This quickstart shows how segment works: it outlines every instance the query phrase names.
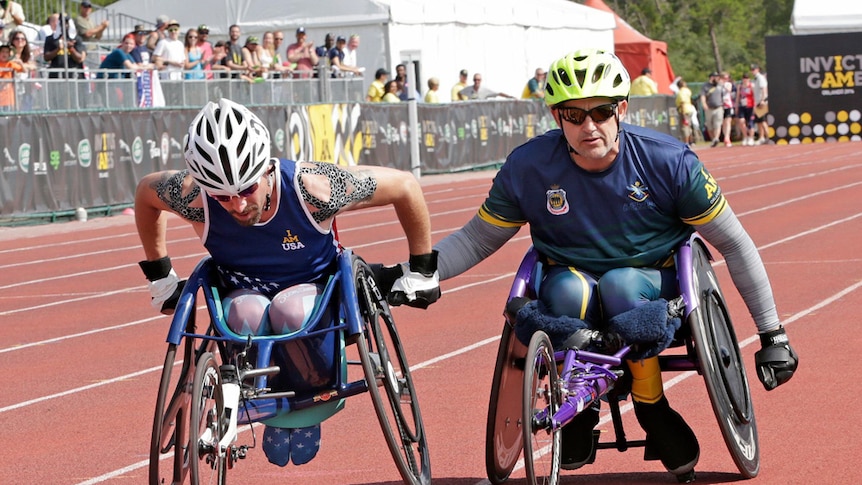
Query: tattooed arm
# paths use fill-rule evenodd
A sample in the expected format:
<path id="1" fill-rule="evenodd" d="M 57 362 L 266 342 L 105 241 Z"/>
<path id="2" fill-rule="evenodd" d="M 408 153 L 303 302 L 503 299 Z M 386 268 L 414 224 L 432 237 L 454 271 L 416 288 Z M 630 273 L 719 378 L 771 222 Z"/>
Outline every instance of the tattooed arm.
<path id="1" fill-rule="evenodd" d="M 135 198 L 135 216 L 137 229 L 147 260 L 153 261 L 167 256 L 166 239 L 166 228 L 167 220 L 165 211 L 173 212 L 196 226 L 203 226 L 204 216 L 200 190 L 186 170 L 155 172 L 144 177 L 138 185 Z"/>
<path id="2" fill-rule="evenodd" d="M 340 167 L 333 164 L 314 162 L 301 164 L 298 176 L 300 191 L 314 218 L 323 227 L 330 227 L 334 216 L 339 212 L 377 206 L 393 205 L 408 241 L 410 253 L 415 255 L 431 253 L 430 218 L 420 185 L 411 173 L 383 167 L 367 166 Z"/>

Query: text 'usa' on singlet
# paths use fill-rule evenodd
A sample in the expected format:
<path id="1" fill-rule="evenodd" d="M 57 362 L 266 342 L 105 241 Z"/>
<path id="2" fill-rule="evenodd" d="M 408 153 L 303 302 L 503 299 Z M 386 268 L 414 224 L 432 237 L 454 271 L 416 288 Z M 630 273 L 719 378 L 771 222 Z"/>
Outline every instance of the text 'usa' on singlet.
<path id="1" fill-rule="evenodd" d="M 311 217 L 301 197 L 296 178 L 297 162 L 281 159 L 276 164 L 275 182 L 279 188 L 278 195 L 272 201 L 276 208 L 274 216 L 269 220 L 250 227 L 241 227 L 220 204 L 209 196 L 205 196 L 206 218 L 202 241 L 217 265 L 226 285 L 233 288 L 248 288 L 271 296 L 283 289 L 296 284 L 315 281 L 327 274 L 338 253 L 338 248 L 331 231 L 322 229 Z"/>

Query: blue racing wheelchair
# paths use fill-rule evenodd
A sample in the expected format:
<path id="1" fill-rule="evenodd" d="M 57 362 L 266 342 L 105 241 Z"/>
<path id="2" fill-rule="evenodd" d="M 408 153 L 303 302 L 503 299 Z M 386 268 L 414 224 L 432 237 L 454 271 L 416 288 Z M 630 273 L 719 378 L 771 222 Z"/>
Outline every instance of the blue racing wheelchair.
<path id="1" fill-rule="evenodd" d="M 613 449 L 624 451 L 630 448 L 647 446 L 646 440 L 627 440 L 623 426 L 619 402 L 626 393 L 624 358 L 631 348 L 625 345 L 613 353 L 591 352 L 574 349 L 554 349 L 547 334 L 538 330 L 526 346 L 516 336 L 508 316 L 503 328 L 492 384 L 486 431 L 486 472 L 491 483 L 499 485 L 509 478 L 523 452 L 523 464 L 529 484 L 555 484 L 559 481 L 561 428 L 599 399 L 605 399 L 610 409 L 614 431 L 613 441 L 601 442 L 595 430 L 596 449 Z M 746 478 L 756 477 L 760 467 L 760 450 L 749 386 L 735 333 L 715 274 L 711 265 L 712 258 L 704 242 L 695 233 L 675 254 L 680 292 L 685 302 L 685 324 L 675 333 L 673 346 L 684 347 L 685 353 L 664 353 L 658 356 L 662 371 L 695 371 L 703 376 L 711 403 L 726 445 L 741 475 Z M 532 248 L 522 260 L 508 299 L 524 296 L 536 299 L 544 267 L 537 252 Z M 680 481 L 693 480 L 693 470 L 690 476 L 677 476 Z"/>
<path id="2" fill-rule="evenodd" d="M 193 271 L 181 294 L 167 338 L 168 345 L 156 403 L 150 451 L 149 484 L 173 484 L 226 483 L 227 473 L 259 443 L 254 431 L 257 424 L 289 428 L 314 426 L 342 409 L 346 398 L 369 391 L 387 444 L 404 482 L 410 484 L 429 484 L 431 479 L 429 452 L 413 380 L 398 333 L 387 303 L 377 286 L 368 265 L 346 248 L 339 254 L 334 272 L 328 279 L 318 304 L 301 329 L 286 335 L 246 336 L 235 333 L 226 324 L 221 303 L 224 289 L 219 287 L 216 266 L 209 257 L 204 258 Z M 273 362 L 274 349 L 288 342 L 298 342 L 311 339 L 318 345 L 328 346 L 334 360 L 324 386 L 287 389 L 279 378 L 286 372 Z M 198 325 L 196 303 L 200 293 L 206 304 L 207 324 Z M 251 425 L 250 443 L 242 445 L 238 425 Z"/>

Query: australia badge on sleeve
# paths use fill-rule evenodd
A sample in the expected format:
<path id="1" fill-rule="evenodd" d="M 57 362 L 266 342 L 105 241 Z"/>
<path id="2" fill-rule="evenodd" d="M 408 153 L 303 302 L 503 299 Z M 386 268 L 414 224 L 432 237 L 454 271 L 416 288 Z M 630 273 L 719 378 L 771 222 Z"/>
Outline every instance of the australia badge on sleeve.
<path id="1" fill-rule="evenodd" d="M 563 215 L 569 213 L 569 204 L 566 195 L 566 191 L 557 185 L 552 185 L 550 189 L 546 192 L 547 196 L 547 210 L 553 215 Z"/>

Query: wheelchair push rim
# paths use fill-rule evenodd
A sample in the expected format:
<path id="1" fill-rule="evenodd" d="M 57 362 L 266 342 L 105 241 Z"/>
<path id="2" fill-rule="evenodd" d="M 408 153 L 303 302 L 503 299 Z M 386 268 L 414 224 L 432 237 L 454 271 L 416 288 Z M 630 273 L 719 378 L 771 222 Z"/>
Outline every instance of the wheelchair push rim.
<path id="1" fill-rule="evenodd" d="M 514 335 L 511 325 L 504 323 L 492 382 L 486 429 L 486 472 L 488 480 L 495 485 L 500 485 L 507 480 L 517 463 L 523 449 L 522 416 L 522 395 L 524 375 L 523 359 L 527 349 Z"/>
<path id="2" fill-rule="evenodd" d="M 709 397 L 725 443 L 740 473 L 747 478 L 753 478 L 759 473 L 760 463 L 759 443 L 753 406 L 743 361 L 731 320 L 722 296 L 718 281 L 710 263 L 709 257 L 700 244 L 695 244 L 692 251 L 693 269 L 696 273 L 695 288 L 699 302 L 698 307 L 690 316 L 692 323 L 692 337 Z"/>
<path id="3" fill-rule="evenodd" d="M 224 401 L 222 393 L 222 378 L 216 358 L 212 353 L 208 352 L 200 356 L 197 364 L 192 388 L 190 420 L 190 440 L 189 464 L 192 485 L 198 485 L 199 483 L 225 485 L 228 464 L 227 457 L 219 457 L 218 444 L 227 428 L 227 420 L 224 415 Z"/>
<path id="4" fill-rule="evenodd" d="M 554 352 L 549 337 L 541 330 L 533 335 L 525 357 L 522 402 L 523 415 L 522 420 L 524 466 L 528 485 L 554 485 L 559 481 L 560 463 L 561 429 L 553 425 L 553 417 L 561 406 L 561 392 Z"/>
<path id="5" fill-rule="evenodd" d="M 191 395 L 197 360 L 205 353 L 214 351 L 216 345 L 214 341 L 186 337 L 177 343 L 169 343 L 163 366 L 154 414 L 149 455 L 149 485 L 178 484 L 189 484 L 191 479 L 189 455 L 190 449 L 190 429 Z M 195 312 L 191 312 L 184 328 L 189 333 L 194 333 L 196 326 Z M 180 369 L 176 370 L 178 351 L 182 352 L 179 357 L 181 364 Z"/>
<path id="6" fill-rule="evenodd" d="M 374 282 L 371 271 L 361 258 L 354 257 L 353 269 L 361 316 L 364 322 L 363 336 L 357 341 L 360 358 L 371 398 L 386 441 L 396 465 L 405 483 L 416 484 L 431 484 L 430 458 L 421 414 L 413 380 L 403 347 L 388 305 Z"/>

